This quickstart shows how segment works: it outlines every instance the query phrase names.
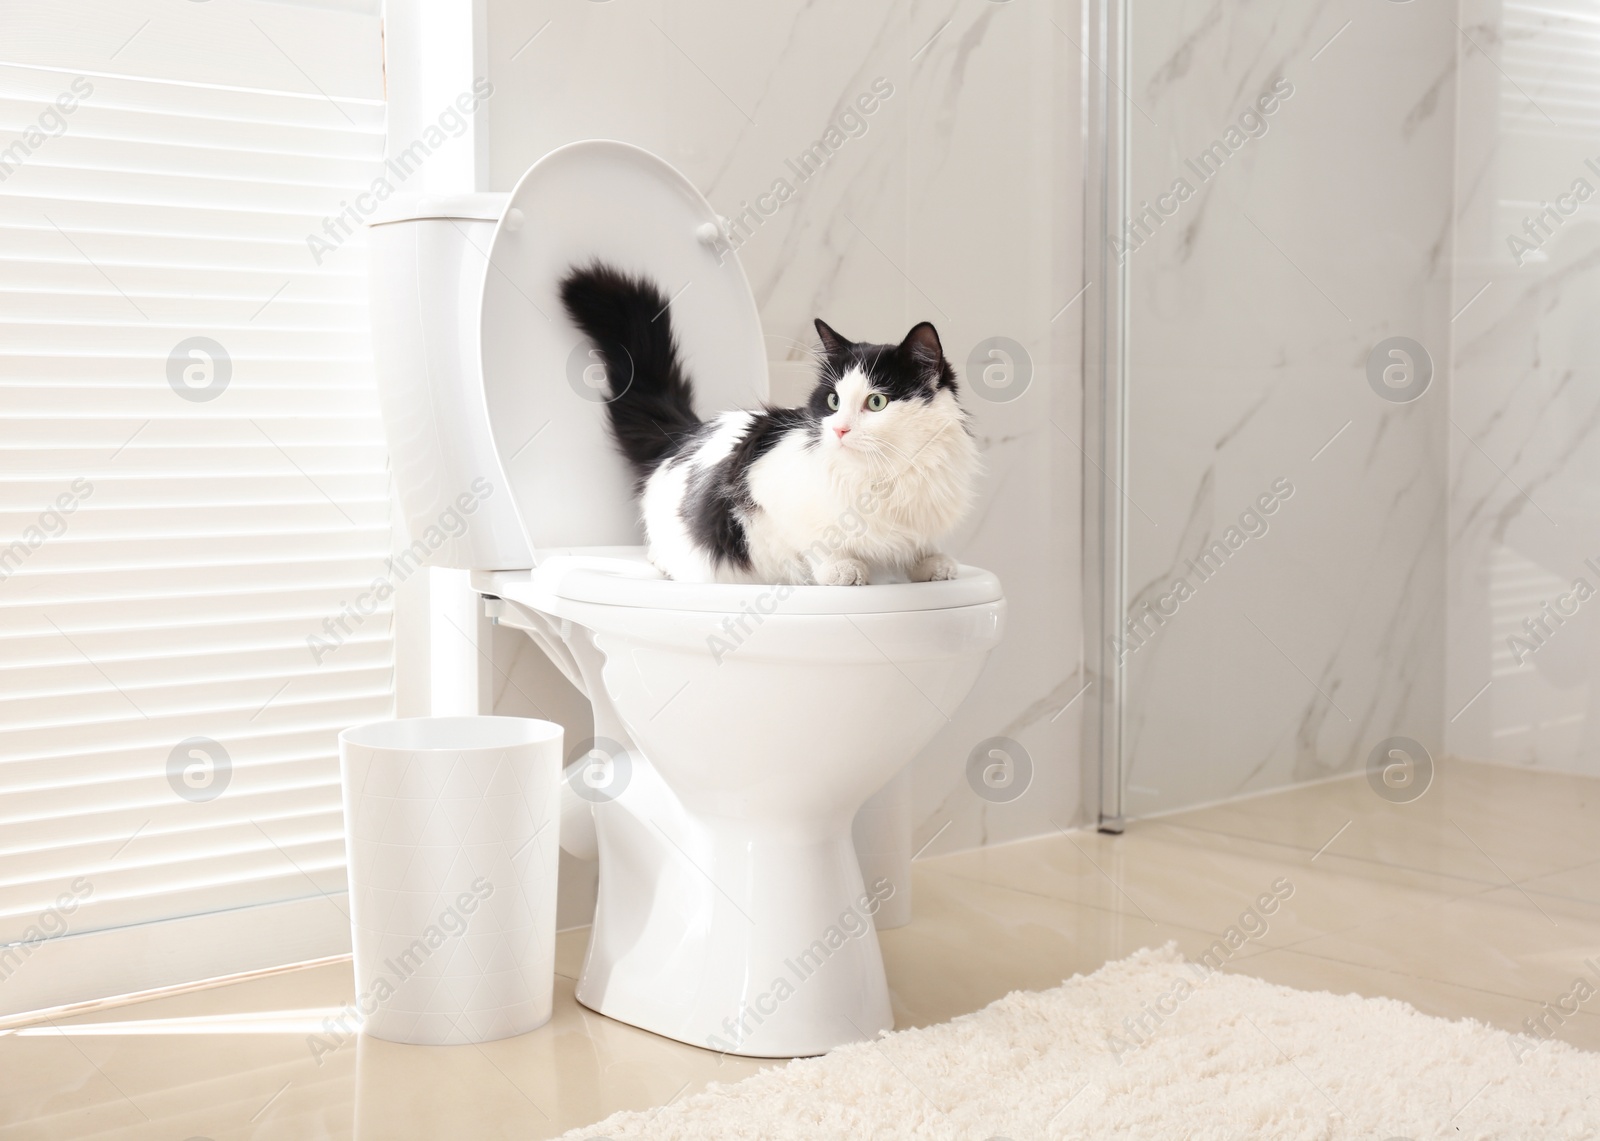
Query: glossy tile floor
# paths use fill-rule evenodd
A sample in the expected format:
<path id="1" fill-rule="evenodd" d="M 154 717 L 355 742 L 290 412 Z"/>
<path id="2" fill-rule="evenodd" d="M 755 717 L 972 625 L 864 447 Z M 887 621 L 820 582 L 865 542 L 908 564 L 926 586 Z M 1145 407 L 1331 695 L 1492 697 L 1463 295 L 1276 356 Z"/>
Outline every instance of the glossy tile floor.
<path id="1" fill-rule="evenodd" d="M 1042 989 L 1144 946 L 1173 941 L 1196 957 L 1233 924 L 1256 932 L 1228 968 L 1290 986 L 1402 998 L 1428 1013 L 1518 1029 L 1600 970 L 1600 780 L 1456 763 L 1442 766 L 1428 795 L 1405 806 L 1384 802 L 1358 777 L 1137 823 L 1121 838 L 1079 832 L 917 863 L 913 925 L 882 935 L 899 1026 L 924 1025 L 973 1010 L 1014 989 Z M 0 1138 L 261 1139 L 541 1138 L 597 1120 L 617 1109 L 658 1107 L 715 1081 L 735 1081 L 766 1064 L 719 1057 L 606 1020 L 575 1005 L 573 987 L 586 932 L 561 936 L 554 1020 L 536 1033 L 484 1046 L 425 1048 L 355 1040 L 314 1062 L 306 1037 L 354 991 L 348 963 L 305 969 L 0 1034 Z M 1600 1051 L 1600 996 L 1559 1027 L 1560 1038 Z M 1263 926 L 1245 915 L 1255 899 L 1283 880 L 1294 894 Z"/>

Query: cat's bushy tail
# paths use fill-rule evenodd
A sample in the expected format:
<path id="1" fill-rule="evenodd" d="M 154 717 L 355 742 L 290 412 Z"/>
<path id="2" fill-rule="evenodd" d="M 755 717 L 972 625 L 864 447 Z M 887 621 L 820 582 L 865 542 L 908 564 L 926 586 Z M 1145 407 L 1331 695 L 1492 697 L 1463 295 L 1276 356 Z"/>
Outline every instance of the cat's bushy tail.
<path id="1" fill-rule="evenodd" d="M 668 300 L 654 282 L 626 275 L 610 266 L 597 262 L 571 271 L 561 284 L 561 298 L 568 314 L 601 355 L 613 395 L 606 405 L 615 439 L 641 484 L 700 422 L 692 408 L 691 385 L 683 373 L 671 327 Z"/>

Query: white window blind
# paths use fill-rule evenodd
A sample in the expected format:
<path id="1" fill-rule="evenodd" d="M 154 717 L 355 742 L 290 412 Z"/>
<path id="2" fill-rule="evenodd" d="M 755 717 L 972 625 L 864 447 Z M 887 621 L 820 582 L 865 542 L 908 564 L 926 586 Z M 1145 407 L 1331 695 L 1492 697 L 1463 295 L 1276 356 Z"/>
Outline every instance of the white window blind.
<path id="1" fill-rule="evenodd" d="M 326 954 L 347 936 L 336 735 L 345 726 L 390 715 L 393 671 L 388 606 L 356 617 L 347 605 L 382 575 L 390 539 L 386 463 L 371 371 L 362 234 L 325 224 L 378 175 L 383 149 L 381 30 L 375 6 L 357 2 L 200 4 L 14 0 L 0 11 L 0 1014 L 259 966 L 265 943 Z M 70 978 L 60 956 L 73 940 L 139 928 L 141 955 Z"/>

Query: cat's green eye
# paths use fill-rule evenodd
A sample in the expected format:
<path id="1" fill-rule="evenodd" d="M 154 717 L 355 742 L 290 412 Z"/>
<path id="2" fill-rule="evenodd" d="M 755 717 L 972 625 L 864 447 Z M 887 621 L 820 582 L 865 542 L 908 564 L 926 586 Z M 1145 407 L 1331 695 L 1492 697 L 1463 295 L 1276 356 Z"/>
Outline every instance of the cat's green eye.
<path id="1" fill-rule="evenodd" d="M 881 393 L 873 393 L 868 396 L 866 403 L 866 407 L 872 411 L 881 411 L 886 407 L 889 401 L 885 395 Z"/>
<path id="2" fill-rule="evenodd" d="M 830 392 L 827 397 L 826 402 L 829 409 L 835 411 L 839 410 L 840 404 L 839 397 L 837 392 Z"/>

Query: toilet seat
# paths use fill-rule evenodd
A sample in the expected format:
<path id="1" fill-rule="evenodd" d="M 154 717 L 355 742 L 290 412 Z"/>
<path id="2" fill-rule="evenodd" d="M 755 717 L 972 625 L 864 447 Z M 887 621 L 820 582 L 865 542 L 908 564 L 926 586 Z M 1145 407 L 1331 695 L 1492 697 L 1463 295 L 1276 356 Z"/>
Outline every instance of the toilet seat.
<path id="1" fill-rule="evenodd" d="M 527 605 L 552 604 L 554 600 L 658 611 L 733 614 L 749 611 L 795 615 L 848 615 L 904 613 L 955 609 L 1000 601 L 1004 594 L 999 580 L 989 571 L 963 565 L 957 578 L 938 582 L 893 582 L 856 587 L 756 584 L 684 583 L 668 579 L 646 560 L 643 547 L 608 547 L 540 553 L 538 568 L 530 572 L 494 572 L 474 577 L 474 589 Z"/>

